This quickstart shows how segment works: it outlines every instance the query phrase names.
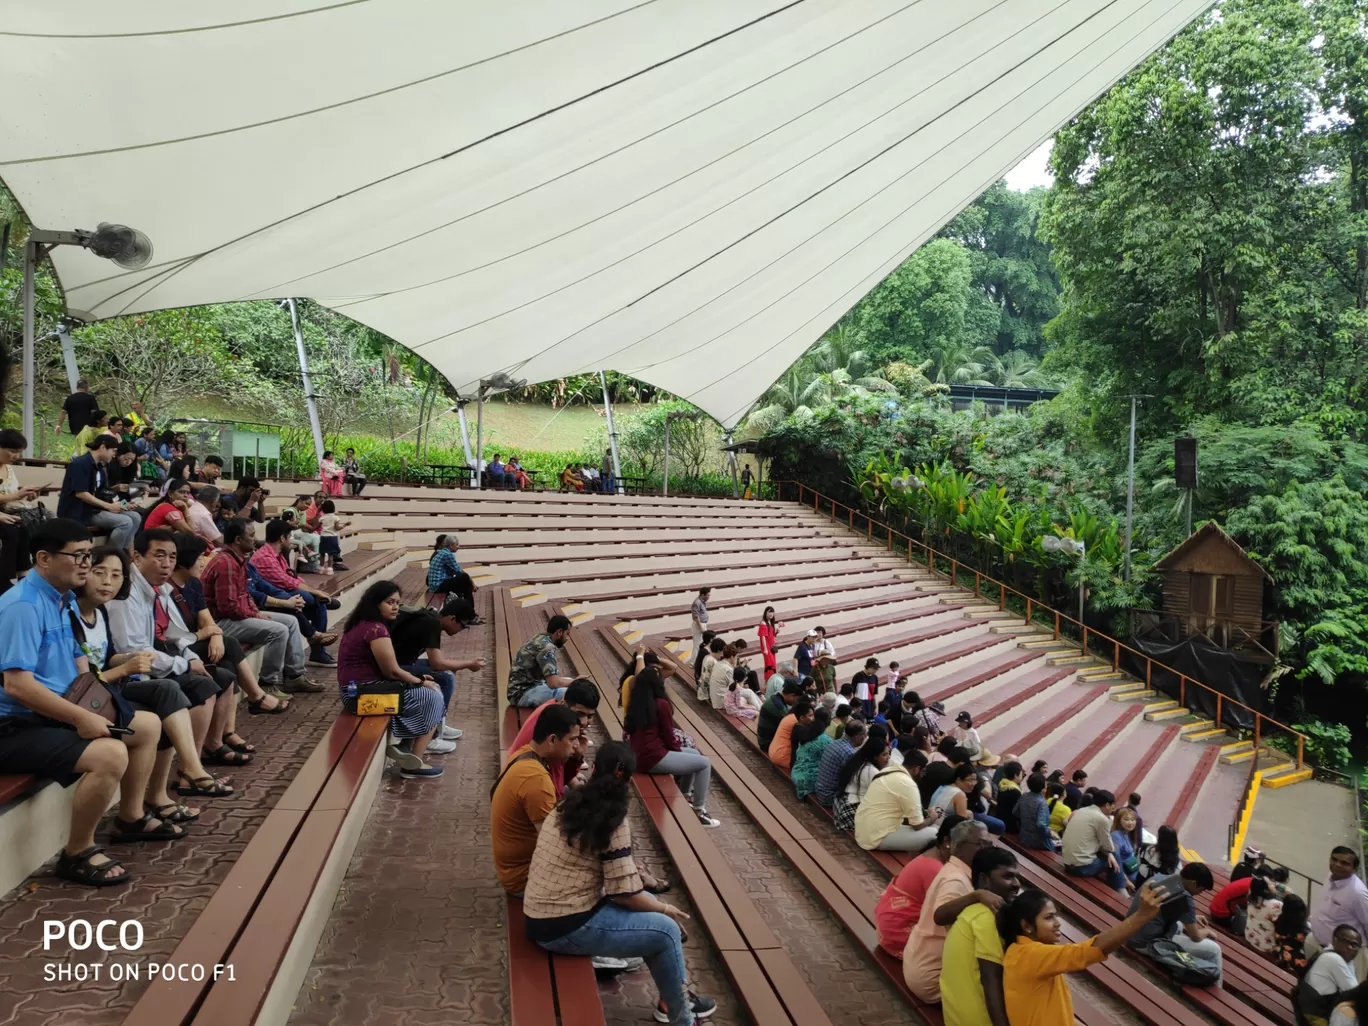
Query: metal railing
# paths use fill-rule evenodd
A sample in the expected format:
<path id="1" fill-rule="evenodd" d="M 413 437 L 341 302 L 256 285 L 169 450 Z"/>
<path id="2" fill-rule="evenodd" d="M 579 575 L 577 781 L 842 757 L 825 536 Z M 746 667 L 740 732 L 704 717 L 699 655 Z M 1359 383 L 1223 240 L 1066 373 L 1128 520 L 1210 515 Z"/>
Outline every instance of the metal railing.
<path id="1" fill-rule="evenodd" d="M 1037 615 L 1044 614 L 1047 625 L 1052 619 L 1054 639 L 1062 638 L 1070 626 L 1077 629 L 1083 654 L 1091 652 L 1090 643 L 1110 652 L 1113 670 L 1119 670 L 1123 651 L 1135 657 L 1145 668 L 1145 684 L 1152 687 L 1154 671 L 1171 674 L 1178 679 L 1178 703 L 1186 708 L 1188 693 L 1206 692 L 1215 699 L 1214 722 L 1220 725 L 1225 704 L 1243 709 L 1255 724 L 1253 741 L 1256 751 L 1269 731 L 1284 732 L 1297 739 L 1296 767 L 1304 767 L 1305 735 L 1114 638 L 986 574 L 964 561 L 941 552 L 873 518 L 865 512 L 822 494 L 798 481 L 774 481 L 782 499 L 785 486 L 796 488 L 800 505 L 811 505 L 817 513 L 827 512 L 835 523 L 845 521 L 849 529 L 856 530 L 857 519 L 865 521 L 867 538 L 874 540 L 876 533 L 884 534 L 889 551 L 893 551 L 895 539 L 906 546 L 909 561 L 916 564 L 914 550 L 921 550 L 927 570 L 948 579 L 952 585 L 967 587 L 967 575 L 973 572 L 975 597 L 982 597 L 985 584 L 997 589 L 999 610 L 1006 609 L 1009 594 L 1023 603 L 1026 623 L 1037 623 Z M 949 567 L 949 574 L 938 568 L 938 563 Z"/>

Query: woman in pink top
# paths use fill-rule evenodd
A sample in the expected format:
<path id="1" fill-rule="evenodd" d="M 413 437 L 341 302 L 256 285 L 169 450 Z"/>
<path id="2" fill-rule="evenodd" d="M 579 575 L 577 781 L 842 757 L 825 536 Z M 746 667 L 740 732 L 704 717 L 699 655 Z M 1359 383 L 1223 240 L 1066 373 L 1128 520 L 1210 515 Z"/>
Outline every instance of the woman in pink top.
<path id="1" fill-rule="evenodd" d="M 963 821 L 961 817 L 949 816 L 940 823 L 936 844 L 925 852 L 905 865 L 896 878 L 889 883 L 876 906 L 875 915 L 880 947 L 901 961 L 910 932 L 919 919 L 928 889 L 936 876 L 950 858 L 950 832 L 954 825 Z"/>
<path id="2" fill-rule="evenodd" d="M 342 496 L 344 472 L 342 467 L 335 462 L 333 451 L 329 450 L 324 452 L 319 464 L 320 481 L 324 494 L 331 496 Z"/>

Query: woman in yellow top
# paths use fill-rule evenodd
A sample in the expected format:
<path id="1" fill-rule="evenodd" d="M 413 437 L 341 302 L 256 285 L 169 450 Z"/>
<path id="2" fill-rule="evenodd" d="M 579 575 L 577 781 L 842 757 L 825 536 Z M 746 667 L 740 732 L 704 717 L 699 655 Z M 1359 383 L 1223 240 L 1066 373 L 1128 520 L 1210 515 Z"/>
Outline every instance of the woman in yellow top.
<path id="1" fill-rule="evenodd" d="M 1011 1026 L 1074 1026 L 1072 996 L 1063 974 L 1083 971 L 1119 948 L 1157 915 L 1163 902 L 1163 893 L 1153 881 L 1141 890 L 1141 905 L 1133 915 L 1082 943 L 1062 944 L 1060 921 L 1054 904 L 1042 890 L 1026 889 L 1000 910 L 999 925 L 1004 944 L 1003 985 L 1006 1009 Z"/>

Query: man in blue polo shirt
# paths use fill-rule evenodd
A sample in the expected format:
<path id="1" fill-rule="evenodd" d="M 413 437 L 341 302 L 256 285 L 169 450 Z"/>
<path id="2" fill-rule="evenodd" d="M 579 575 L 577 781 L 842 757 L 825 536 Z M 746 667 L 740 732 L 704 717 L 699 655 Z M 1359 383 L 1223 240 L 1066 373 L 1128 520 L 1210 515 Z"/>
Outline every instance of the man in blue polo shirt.
<path id="1" fill-rule="evenodd" d="M 113 835 L 114 842 L 179 838 L 185 831 L 144 814 L 143 799 L 156 754 L 161 725 L 153 713 L 138 710 L 131 721 L 132 735 L 111 737 L 107 720 L 66 700 L 65 696 L 78 675 L 88 671 L 88 662 L 73 633 L 69 609 L 74 599 L 72 592 L 84 584 L 89 573 L 92 547 L 87 527 L 69 519 L 52 519 L 37 527 L 30 540 L 34 569 L 0 598 L 0 669 L 4 676 L 0 694 L 0 773 L 40 775 L 66 786 L 77 780 L 67 845 L 58 860 L 57 875 L 86 885 L 107 886 L 126 882 L 128 875 L 120 863 L 107 857 L 93 841 L 96 827 L 118 792 L 120 799 Z"/>

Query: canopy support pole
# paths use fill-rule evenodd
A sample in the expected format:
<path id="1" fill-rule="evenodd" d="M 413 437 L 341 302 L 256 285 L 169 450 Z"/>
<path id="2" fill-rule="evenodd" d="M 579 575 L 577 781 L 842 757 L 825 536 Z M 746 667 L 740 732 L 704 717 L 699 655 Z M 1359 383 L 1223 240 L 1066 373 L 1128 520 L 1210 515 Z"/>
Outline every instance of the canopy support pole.
<path id="1" fill-rule="evenodd" d="M 605 372 L 601 369 L 599 373 L 605 407 L 615 488 L 616 494 L 625 494 L 625 488 L 623 484 L 620 469 L 619 456 L 610 396 L 607 388 Z"/>
<path id="2" fill-rule="evenodd" d="M 665 425 L 663 470 L 662 481 L 662 497 L 668 497 L 669 471 L 670 436 L 670 427 L 673 417 L 667 413 Z"/>
<path id="3" fill-rule="evenodd" d="M 304 342 L 295 299 L 291 298 L 286 300 L 290 314 L 295 338 L 302 383 L 316 452 L 316 457 L 320 464 L 323 458 L 324 442 Z"/>
<path id="4" fill-rule="evenodd" d="M 57 334 L 60 341 L 63 361 L 71 392 L 75 393 L 79 377 L 79 372 L 75 354 L 74 343 L 69 331 L 65 325 L 60 325 Z"/>
<path id="5" fill-rule="evenodd" d="M 26 441 L 25 455 L 31 458 L 34 454 L 35 437 L 34 430 L 35 319 L 35 276 L 36 266 L 41 256 L 39 244 L 30 239 L 25 243 L 22 293 L 23 318 L 22 335 L 22 359 L 23 389 L 22 428 Z"/>
<path id="6" fill-rule="evenodd" d="M 733 498 L 740 498 L 740 493 L 736 457 L 735 451 L 729 449 L 728 453 L 733 486 Z M 732 431 L 727 431 L 724 436 L 726 444 L 729 448 L 732 444 Z"/>
<path id="7" fill-rule="evenodd" d="M 468 423 L 464 410 L 465 400 L 458 400 L 457 409 L 463 445 L 464 456 L 468 467 L 474 467 L 474 458 L 471 447 Z M 476 487 L 478 471 L 472 471 L 467 483 L 472 487 Z"/>
<path id="8" fill-rule="evenodd" d="M 484 469 L 482 428 L 485 387 L 485 381 L 480 380 L 477 392 L 476 460 L 475 465 L 475 486 L 477 490 L 483 490 Z"/>

